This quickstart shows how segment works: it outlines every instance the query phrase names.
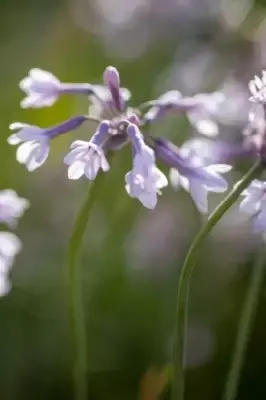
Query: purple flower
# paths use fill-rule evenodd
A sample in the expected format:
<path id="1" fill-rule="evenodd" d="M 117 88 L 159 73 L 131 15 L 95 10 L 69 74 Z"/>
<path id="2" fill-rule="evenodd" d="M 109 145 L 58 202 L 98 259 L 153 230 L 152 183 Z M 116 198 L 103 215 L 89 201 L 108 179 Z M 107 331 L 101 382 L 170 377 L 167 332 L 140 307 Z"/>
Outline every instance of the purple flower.
<path id="1" fill-rule="evenodd" d="M 73 142 L 71 146 L 71 151 L 66 155 L 63 162 L 69 166 L 68 171 L 68 178 L 74 180 L 78 179 L 84 175 L 90 180 L 94 180 L 98 173 L 100 168 L 105 172 L 109 170 L 110 168 L 109 164 L 106 158 L 102 147 L 109 134 L 109 128 L 110 126 L 109 121 L 102 121 L 98 128 L 98 129 L 91 139 L 90 141 L 86 141 L 78 140 Z"/>
<path id="2" fill-rule="evenodd" d="M 58 98 L 59 94 L 66 93 L 85 94 L 89 95 L 93 92 L 92 85 L 86 83 L 82 84 L 68 83 L 62 83 L 51 73 L 38 68 L 34 68 L 29 71 L 29 75 L 25 78 L 20 81 L 19 86 L 26 94 L 26 96 L 21 102 L 21 108 L 38 108 L 50 106 L 54 104 Z"/>
<path id="3" fill-rule="evenodd" d="M 19 145 L 17 150 L 16 157 L 17 161 L 22 164 L 25 164 L 29 171 L 32 171 L 42 166 L 48 157 L 50 149 L 50 139 L 51 139 L 61 134 L 66 133 L 80 126 L 86 119 L 84 116 L 76 116 L 58 125 L 48 128 L 40 128 L 36 126 L 17 122 L 10 125 L 10 130 L 16 130 L 17 132 L 8 137 L 8 143 L 12 145 Z"/>
<path id="4" fill-rule="evenodd" d="M 196 106 L 187 112 L 187 116 L 190 122 L 195 128 L 199 133 L 208 136 L 216 136 L 219 132 L 219 128 L 216 120 L 218 116 L 219 109 L 225 100 L 225 96 L 219 92 L 215 92 L 213 93 L 204 93 L 196 95 L 193 98 L 196 104 Z"/>
<path id="5" fill-rule="evenodd" d="M 89 112 L 93 115 L 97 117 L 104 118 L 109 118 L 111 114 L 113 116 L 122 112 L 125 111 L 125 105 L 131 97 L 131 92 L 126 88 L 120 88 L 120 82 L 119 73 L 117 69 L 111 66 L 110 66 L 105 69 L 103 76 L 104 85 L 93 85 L 93 92 L 90 98 L 92 104 L 89 108 Z"/>
<path id="6" fill-rule="evenodd" d="M 240 204 L 240 211 L 245 213 L 252 217 L 252 224 L 255 231 L 261 233 L 266 231 L 266 182 L 255 179 L 241 194 L 244 198 Z"/>
<path id="7" fill-rule="evenodd" d="M 156 100 L 151 102 L 153 105 L 149 110 L 144 116 L 145 121 L 150 122 L 155 120 L 164 115 L 167 110 L 169 110 L 177 108 L 181 104 L 180 101 L 182 97 L 181 93 L 176 90 L 172 90 L 167 92 L 162 95 Z"/>
<path id="8" fill-rule="evenodd" d="M 167 177 L 156 167 L 154 151 L 144 143 L 143 137 L 136 125 L 129 124 L 127 131 L 133 147 L 133 167 L 131 171 L 127 173 L 125 178 L 126 182 L 126 189 L 129 195 L 133 198 L 137 198 L 146 208 L 153 209 L 157 203 L 157 194 L 161 194 L 160 189 L 168 185 Z"/>
<path id="9" fill-rule="evenodd" d="M 262 78 L 257 77 L 259 76 L 254 76 L 254 80 L 253 78 L 249 83 L 249 89 L 251 93 L 250 101 L 265 104 L 266 102 L 266 70 L 262 70 Z"/>
<path id="10" fill-rule="evenodd" d="M 218 126 L 216 120 L 218 116 L 219 107 L 220 107 L 225 98 L 223 94 L 219 92 L 209 93 L 210 94 L 204 93 L 189 97 L 183 97 L 179 91 L 174 90 L 167 92 L 151 103 L 153 104 L 152 108 L 144 115 L 144 121 L 151 122 L 165 115 L 168 110 L 186 114 L 190 122 L 199 133 L 209 136 L 216 136 L 219 132 Z"/>
<path id="11" fill-rule="evenodd" d="M 199 211 L 205 214 L 208 210 L 208 206 L 207 195 L 209 191 L 214 192 L 223 192 L 227 190 L 228 186 L 227 182 L 220 174 L 230 170 L 231 166 L 223 164 L 205 165 L 205 161 L 200 162 L 200 155 L 195 156 L 195 153 L 186 152 L 182 151 L 170 142 L 161 138 L 159 139 L 155 139 L 155 154 L 166 164 L 171 167 L 170 174 L 170 179 L 172 186 L 176 189 L 182 187 L 190 193 Z"/>
<path id="12" fill-rule="evenodd" d="M 19 197 L 16 192 L 10 189 L 0 191 L 0 223 L 4 223 L 13 228 L 17 225 L 17 219 L 21 217 L 24 213 L 27 208 L 29 208 L 29 202 L 27 199 Z"/>
<path id="13" fill-rule="evenodd" d="M 22 245 L 19 239 L 15 234 L 8 232 L 0 232 L 0 296 L 6 295 L 10 291 L 11 285 L 8 276 L 9 271 L 14 261 L 14 259 L 17 254 L 21 249 Z"/>
<path id="14" fill-rule="evenodd" d="M 124 103 L 123 98 L 120 92 L 120 80 L 119 73 L 117 69 L 111 66 L 110 66 L 105 69 L 103 76 L 103 79 L 106 86 L 109 89 L 112 99 L 114 105 L 117 110 L 122 111 L 124 108 Z"/>

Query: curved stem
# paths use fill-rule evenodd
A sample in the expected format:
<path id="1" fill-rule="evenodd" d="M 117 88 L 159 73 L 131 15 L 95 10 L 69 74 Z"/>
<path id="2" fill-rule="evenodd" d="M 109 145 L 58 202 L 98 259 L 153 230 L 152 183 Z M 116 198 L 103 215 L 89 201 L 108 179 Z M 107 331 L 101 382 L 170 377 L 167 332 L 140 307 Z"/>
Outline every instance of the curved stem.
<path id="1" fill-rule="evenodd" d="M 227 380 L 223 397 L 224 400 L 234 400 L 236 397 L 241 373 L 248 343 L 256 314 L 260 293 L 263 281 L 265 262 L 265 251 L 261 249 L 261 252 L 256 260 L 251 272 L 250 282 L 248 287 L 246 296 L 240 318 L 239 323 L 235 347 Z"/>
<path id="2" fill-rule="evenodd" d="M 247 173 L 239 184 L 232 189 L 232 190 L 211 214 L 206 225 L 198 233 L 189 249 L 180 274 L 177 293 L 176 314 L 176 321 L 174 333 L 173 376 L 172 400 L 183 400 L 184 396 L 184 375 L 183 364 L 185 351 L 186 323 L 188 287 L 196 260 L 196 256 L 200 246 L 208 234 L 237 199 L 242 192 L 258 174 L 262 171 L 263 167 L 259 160 Z"/>
<path id="3" fill-rule="evenodd" d="M 90 185 L 85 201 L 77 215 L 71 235 L 69 240 L 67 269 L 68 273 L 68 290 L 69 312 L 69 322 L 71 333 L 73 352 L 73 375 L 76 400 L 87 400 L 87 361 L 85 319 L 82 300 L 80 272 L 78 269 L 78 262 L 77 264 L 78 253 L 82 243 L 82 239 L 85 232 L 89 216 L 96 198 L 98 194 L 104 174 L 99 174 L 94 183 Z"/>

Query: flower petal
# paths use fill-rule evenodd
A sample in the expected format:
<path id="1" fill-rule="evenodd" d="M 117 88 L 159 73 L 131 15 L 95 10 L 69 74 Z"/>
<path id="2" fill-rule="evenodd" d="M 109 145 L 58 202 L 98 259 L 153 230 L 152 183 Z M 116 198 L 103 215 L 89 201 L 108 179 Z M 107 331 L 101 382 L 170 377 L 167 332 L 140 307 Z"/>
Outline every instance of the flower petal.
<path id="1" fill-rule="evenodd" d="M 68 169 L 68 178 L 72 180 L 76 180 L 80 178 L 84 173 L 84 162 L 80 161 L 75 161 Z"/>

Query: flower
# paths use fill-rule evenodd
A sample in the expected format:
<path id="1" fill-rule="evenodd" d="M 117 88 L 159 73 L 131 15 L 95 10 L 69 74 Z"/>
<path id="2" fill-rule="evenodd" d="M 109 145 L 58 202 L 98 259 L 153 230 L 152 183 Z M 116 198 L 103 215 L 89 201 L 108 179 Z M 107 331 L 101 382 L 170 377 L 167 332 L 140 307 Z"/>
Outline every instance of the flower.
<path id="1" fill-rule="evenodd" d="M 131 97 L 131 92 L 126 88 L 120 88 L 120 82 L 119 73 L 117 69 L 111 66 L 110 66 L 105 69 L 103 76 L 104 85 L 93 85 L 93 93 L 89 97 L 93 104 L 89 108 L 89 112 L 93 115 L 97 117 L 103 118 L 107 118 L 121 112 L 125 111 L 125 105 Z"/>
<path id="2" fill-rule="evenodd" d="M 8 274 L 11 267 L 14 261 L 14 258 L 21 249 L 22 245 L 19 239 L 15 234 L 8 232 L 0 232 L 0 296 L 4 296 L 10 291 L 11 285 L 8 278 Z"/>
<path id="3" fill-rule="evenodd" d="M 29 75 L 25 78 L 20 81 L 19 85 L 20 89 L 26 93 L 26 97 L 21 101 L 21 108 L 38 108 L 50 106 L 54 104 L 60 94 L 65 93 L 87 94 L 87 95 L 92 93 L 92 85 L 84 83 L 85 84 L 62 83 L 51 73 L 38 68 L 34 68 L 29 71 Z"/>
<path id="4" fill-rule="evenodd" d="M 169 178 L 174 189 L 181 187 L 188 191 L 194 201 L 196 206 L 201 213 L 207 213 L 208 209 L 208 204 L 207 197 L 208 191 L 215 192 L 223 192 L 227 190 L 228 186 L 227 182 L 220 174 L 230 170 L 231 166 L 224 164 L 217 164 L 205 165 L 205 161 L 200 159 L 200 153 L 196 157 L 194 153 L 186 152 L 182 151 L 170 142 L 164 139 L 154 139 L 155 153 L 166 164 L 171 167 Z"/>
<path id="5" fill-rule="evenodd" d="M 5 223 L 11 227 L 15 227 L 17 223 L 17 219 L 21 217 L 29 206 L 29 201 L 24 198 L 20 198 L 16 193 L 16 192 L 10 189 L 0 191 L 0 222 Z"/>
<path id="6" fill-rule="evenodd" d="M 144 143 L 143 137 L 136 125 L 129 124 L 127 131 L 133 146 L 133 167 L 131 171 L 127 173 L 125 177 L 127 193 L 133 198 L 137 198 L 147 209 L 154 209 L 157 203 L 157 194 L 161 194 L 160 189 L 168 185 L 167 177 L 155 166 L 155 155 L 152 149 Z"/>
<path id="7" fill-rule="evenodd" d="M 50 139 L 51 139 L 59 135 L 75 129 L 83 123 L 87 119 L 83 116 L 76 116 L 58 125 L 48 128 L 41 128 L 36 126 L 18 122 L 13 123 L 9 126 L 11 130 L 16 130 L 17 132 L 8 137 L 8 144 L 15 145 L 19 144 L 16 155 L 16 158 L 18 162 L 25 165 L 30 172 L 42 166 L 48 157 L 50 149 Z"/>
<path id="8" fill-rule="evenodd" d="M 252 224 L 255 231 L 261 233 L 266 231 L 266 181 L 262 181 L 255 179 L 251 183 L 241 194 L 244 198 L 241 202 L 239 207 L 240 211 L 245 213 L 252 217 Z M 240 183 L 238 181 L 237 185 Z"/>
<path id="9" fill-rule="evenodd" d="M 199 133 L 208 136 L 214 136 L 218 135 L 219 131 L 218 125 L 216 119 L 218 116 L 219 109 L 225 100 L 225 96 L 220 92 L 216 92 L 212 93 L 204 93 L 196 95 L 192 98 L 196 105 L 187 112 L 187 116 L 190 122 L 195 128 Z"/>
<path id="10" fill-rule="evenodd" d="M 249 82 L 249 89 L 251 93 L 251 97 L 249 99 L 250 101 L 264 104 L 265 102 L 266 104 L 266 70 L 262 70 L 262 78 L 259 78 L 259 77 L 255 75 L 253 79 Z"/>
<path id="11" fill-rule="evenodd" d="M 218 112 L 221 105 L 225 99 L 225 96 L 220 92 L 208 93 L 204 93 L 189 97 L 182 97 L 181 93 L 176 90 L 172 90 L 165 93 L 156 100 L 151 102 L 152 106 L 150 110 L 144 115 L 144 121 L 151 122 L 165 115 L 166 111 L 172 110 L 173 111 L 186 113 L 191 125 L 193 125 L 198 132 L 207 136 L 216 136 L 219 132 L 218 126 L 215 119 L 218 117 Z"/>
<path id="12" fill-rule="evenodd" d="M 172 109 L 179 106 L 180 104 L 180 100 L 182 96 L 180 92 L 176 90 L 172 90 L 167 92 L 162 95 L 156 100 L 150 103 L 154 104 L 144 116 L 144 120 L 148 122 L 154 121 L 155 120 L 161 116 L 168 110 Z"/>
<path id="13" fill-rule="evenodd" d="M 85 174 L 86 177 L 90 180 L 94 180 L 96 177 L 100 168 L 105 172 L 109 170 L 110 168 L 109 164 L 105 156 L 102 146 L 106 137 L 108 136 L 110 126 L 109 121 L 102 121 L 98 128 L 96 132 L 93 136 L 90 141 L 86 141 L 80 140 L 74 141 L 71 146 L 71 151 L 66 155 L 64 159 L 64 163 L 69 166 L 68 171 L 68 178 L 74 180 L 78 179 Z"/>

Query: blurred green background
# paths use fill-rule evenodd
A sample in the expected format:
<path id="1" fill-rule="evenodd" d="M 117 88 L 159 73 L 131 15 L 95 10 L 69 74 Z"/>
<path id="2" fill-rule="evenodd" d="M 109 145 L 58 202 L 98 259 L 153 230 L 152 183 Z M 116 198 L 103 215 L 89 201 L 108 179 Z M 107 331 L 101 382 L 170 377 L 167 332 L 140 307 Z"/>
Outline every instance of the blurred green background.
<path id="1" fill-rule="evenodd" d="M 266 65 L 266 9 L 264 1 L 228 0 L 0 0 L 0 68 L 1 188 L 12 188 L 31 201 L 31 207 L 19 224 L 18 234 L 23 243 L 23 250 L 17 259 L 11 274 L 13 289 L 7 297 L 0 299 L 0 398 L 4 400 L 72 399 L 70 340 L 67 322 L 66 259 L 67 243 L 76 214 L 86 194 L 88 183 L 84 180 L 69 182 L 62 160 L 71 142 L 77 138 L 86 138 L 92 134 L 87 127 L 54 141 L 48 163 L 32 174 L 15 161 L 15 149 L 6 143 L 9 122 L 20 121 L 47 126 L 87 111 L 87 98 L 63 97 L 53 107 L 40 110 L 20 110 L 19 103 L 23 96 L 17 84 L 33 66 L 53 72 L 62 81 L 99 83 L 105 66 L 114 64 L 119 70 L 123 86 L 132 89 L 132 105 L 154 98 L 170 88 L 180 89 L 185 95 L 220 88 L 229 90 L 231 102 L 222 119 L 221 139 L 238 140 L 247 119 L 247 82 Z M 177 283 L 181 265 L 189 244 L 205 219 L 198 214 L 187 194 L 166 188 L 154 212 L 144 209 L 140 203 L 129 198 L 124 189 L 124 175 L 130 169 L 131 155 L 128 148 L 115 155 L 112 166 L 89 220 L 81 256 L 82 276 L 86 317 L 89 372 L 89 399 L 94 400 L 155 400 L 159 392 L 164 400 L 168 398 L 167 380 L 163 377 L 170 364 Z M 192 282 L 189 313 L 186 369 L 187 375 L 187 399 L 217 400 L 221 398 L 234 344 L 238 320 L 252 265 L 256 256 L 259 238 L 251 234 L 248 222 L 235 205 L 210 235 L 201 254 Z M 239 399 L 264 399 L 266 395 L 266 356 L 265 289 L 263 289 L 239 390 Z M 194 134 L 183 117 L 175 117 L 161 122 L 151 130 L 153 134 L 170 138 L 178 145 Z M 248 165 L 240 164 L 229 177 L 231 184 L 239 179 Z M 222 197 L 211 195 L 210 208 L 214 207 Z"/>

